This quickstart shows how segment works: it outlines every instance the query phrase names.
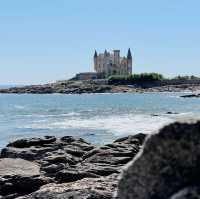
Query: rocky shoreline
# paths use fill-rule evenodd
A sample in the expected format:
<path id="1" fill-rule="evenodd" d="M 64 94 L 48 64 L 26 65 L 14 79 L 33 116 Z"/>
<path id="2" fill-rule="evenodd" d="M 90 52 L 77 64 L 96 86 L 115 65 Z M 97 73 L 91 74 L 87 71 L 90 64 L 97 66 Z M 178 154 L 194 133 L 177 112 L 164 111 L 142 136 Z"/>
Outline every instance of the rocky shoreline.
<path id="1" fill-rule="evenodd" d="M 0 159 L 0 198 L 16 198 L 20 196 L 25 196 L 22 198 L 67 198 L 71 195 L 78 198 L 112 198 L 112 194 L 116 190 L 117 182 L 117 177 L 121 171 L 123 166 L 131 160 L 138 153 L 146 135 L 140 134 L 135 136 L 131 136 L 119 139 L 112 143 L 98 148 L 80 138 L 76 138 L 68 136 L 60 138 L 50 137 L 26 139 L 18 140 L 12 143 L 8 144 L 6 148 L 2 149 Z M 52 189 L 54 194 L 46 190 Z M 62 190 L 63 194 L 58 191 Z M 40 189 L 43 184 L 45 186 Z"/>
<path id="2" fill-rule="evenodd" d="M 73 94 L 94 93 L 133 93 L 140 92 L 138 93 L 149 92 L 182 92 L 187 91 L 192 92 L 199 91 L 200 89 L 200 85 L 198 84 L 179 84 L 175 85 L 155 86 L 146 86 L 148 85 L 141 87 L 142 86 L 126 85 L 116 85 L 102 84 L 98 84 L 90 82 L 78 81 L 67 81 L 69 82 L 60 83 L 56 83 L 40 85 L 36 85 L 20 87 L 16 87 L 5 89 L 0 89 L 0 93 L 5 94 L 25 94 L 23 93 L 30 94 L 50 94 L 54 93 L 67 94 Z"/>
<path id="3" fill-rule="evenodd" d="M 80 138 L 76 138 L 69 136 L 58 138 L 51 136 L 47 136 L 43 138 L 20 139 L 9 144 L 1 151 L 0 162 L 0 198 L 5 199 L 75 199 L 130 199 L 134 198 L 141 199 L 195 199 L 200 197 L 200 172 L 199 168 L 200 160 L 200 121 L 189 123 L 177 123 L 171 124 L 161 129 L 159 133 L 153 134 L 149 136 L 142 134 L 120 138 L 112 143 L 101 147 L 97 147 Z"/>

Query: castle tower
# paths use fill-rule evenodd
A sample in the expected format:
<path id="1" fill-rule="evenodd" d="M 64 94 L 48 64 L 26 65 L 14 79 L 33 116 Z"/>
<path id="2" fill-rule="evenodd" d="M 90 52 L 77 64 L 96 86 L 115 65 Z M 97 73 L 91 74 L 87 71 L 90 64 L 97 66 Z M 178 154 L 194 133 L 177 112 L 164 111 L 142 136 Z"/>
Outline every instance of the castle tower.
<path id="1" fill-rule="evenodd" d="M 128 72 L 130 74 L 132 74 L 132 56 L 130 48 L 128 50 L 127 58 Z"/>
<path id="2" fill-rule="evenodd" d="M 104 52 L 104 57 L 107 57 L 107 53 L 108 55 L 106 48 Z"/>
<path id="3" fill-rule="evenodd" d="M 97 71 L 98 71 L 98 61 L 97 58 L 98 60 L 98 55 L 96 50 L 95 49 L 94 58 L 94 70 Z"/>
<path id="4" fill-rule="evenodd" d="M 120 50 L 114 50 L 114 64 L 117 66 L 121 65 L 120 64 Z"/>

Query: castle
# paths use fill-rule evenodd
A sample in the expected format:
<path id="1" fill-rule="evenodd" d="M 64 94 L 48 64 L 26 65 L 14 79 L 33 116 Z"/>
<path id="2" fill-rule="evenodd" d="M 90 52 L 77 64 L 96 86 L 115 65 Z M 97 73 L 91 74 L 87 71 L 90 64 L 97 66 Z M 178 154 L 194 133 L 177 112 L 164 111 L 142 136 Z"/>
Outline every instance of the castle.
<path id="1" fill-rule="evenodd" d="M 95 72 L 84 72 L 76 74 L 76 76 L 72 79 L 79 80 L 92 80 L 105 79 L 112 75 L 127 75 L 132 74 L 132 57 L 130 48 L 129 47 L 128 52 L 126 57 L 120 57 L 120 50 L 114 50 L 113 53 L 107 52 L 107 50 L 106 49 L 104 53 L 97 54 L 97 52 L 95 49 L 94 58 L 94 68 Z"/>
<path id="2" fill-rule="evenodd" d="M 132 74 L 132 57 L 130 47 L 128 50 L 127 57 L 120 57 L 120 50 L 114 50 L 113 53 L 107 52 L 107 50 L 106 49 L 104 53 L 97 54 L 97 52 L 95 49 L 94 58 L 94 68 L 96 72 L 100 74 L 104 74 L 105 77 L 107 77 L 111 75 L 127 75 Z"/>

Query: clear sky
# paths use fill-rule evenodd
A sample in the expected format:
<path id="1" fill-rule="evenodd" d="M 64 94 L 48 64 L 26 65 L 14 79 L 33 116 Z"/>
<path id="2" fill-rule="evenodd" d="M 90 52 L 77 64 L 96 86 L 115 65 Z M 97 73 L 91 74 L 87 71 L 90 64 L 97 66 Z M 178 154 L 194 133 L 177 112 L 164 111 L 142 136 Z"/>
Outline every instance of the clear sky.
<path id="1" fill-rule="evenodd" d="M 30 84 L 49 82 L 61 79 L 69 78 L 78 72 L 93 71 L 93 55 L 95 48 L 99 52 L 107 48 L 108 50 L 121 49 L 121 54 L 126 54 L 129 47 L 131 48 L 133 55 L 134 63 L 134 67 L 133 71 L 137 73 L 144 72 L 160 72 L 167 76 L 174 76 L 180 74 L 189 74 L 200 75 L 200 0 L 101 0 L 97 1 L 93 0 L 0 0 L 0 84 L 10 84 L 14 83 L 21 84 Z"/>

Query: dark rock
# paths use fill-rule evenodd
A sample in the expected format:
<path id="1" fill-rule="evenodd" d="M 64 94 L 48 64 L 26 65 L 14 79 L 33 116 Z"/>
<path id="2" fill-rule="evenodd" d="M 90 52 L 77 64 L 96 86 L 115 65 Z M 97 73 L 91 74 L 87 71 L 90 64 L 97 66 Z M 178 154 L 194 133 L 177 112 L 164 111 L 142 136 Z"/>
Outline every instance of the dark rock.
<path id="1" fill-rule="evenodd" d="M 47 136 L 43 138 L 37 138 L 23 139 L 15 141 L 9 144 L 8 143 L 8 147 L 24 148 L 30 147 L 33 146 L 42 146 L 46 144 L 50 144 L 56 141 L 56 138 L 53 136 Z"/>
<path id="2" fill-rule="evenodd" d="M 142 145 L 147 135 L 142 133 L 141 133 L 131 136 L 120 138 L 114 141 L 114 143 L 118 143 L 133 144 L 137 144 L 138 146 Z"/>
<path id="3" fill-rule="evenodd" d="M 55 174 L 61 170 L 65 169 L 66 165 L 61 163 L 62 164 L 52 164 L 45 167 L 44 165 L 41 169 L 42 170 L 47 173 L 50 174 Z"/>
<path id="4" fill-rule="evenodd" d="M 177 193 L 173 195 L 170 199 L 199 199 L 200 197 L 200 188 L 199 186 L 197 187 L 188 187 L 181 190 Z"/>
<path id="5" fill-rule="evenodd" d="M 117 184 L 117 175 L 112 175 L 108 177 L 94 178 L 87 178 L 74 182 L 70 183 L 56 184 L 52 184 L 46 185 L 42 187 L 38 191 L 31 194 L 27 196 L 18 198 L 16 199 L 112 199 L 112 193 L 116 190 Z"/>
<path id="6" fill-rule="evenodd" d="M 60 183 L 72 182 L 80 180 L 84 178 L 96 178 L 101 177 L 97 175 L 92 173 L 86 172 L 75 171 L 63 170 L 59 172 L 56 175 L 56 181 Z"/>
<path id="7" fill-rule="evenodd" d="M 82 139 L 77 138 L 77 139 L 71 137 L 71 138 L 68 137 L 68 142 L 65 136 L 65 138 L 57 139 L 54 137 L 46 137 L 44 138 L 38 138 L 26 139 L 18 140 L 12 143 L 8 144 L 8 146 L 1 151 L 1 157 L 3 158 L 7 157 L 12 158 L 21 158 L 27 160 L 33 160 L 38 162 L 38 163 L 45 160 L 50 163 L 56 163 L 67 162 L 71 164 L 75 164 L 75 162 L 79 161 L 82 156 L 86 153 L 94 148 L 94 146 L 86 142 Z M 70 138 L 71 140 L 70 142 L 69 140 Z"/>
<path id="8" fill-rule="evenodd" d="M 188 94 L 190 95 L 185 95 L 179 97 L 186 98 L 199 98 L 200 96 L 200 94 Z"/>
<path id="9" fill-rule="evenodd" d="M 160 114 L 151 114 L 151 116 L 156 117 L 160 116 L 158 115 Z"/>
<path id="10" fill-rule="evenodd" d="M 176 112 L 172 112 L 170 111 L 165 114 L 179 114 Z"/>
<path id="11" fill-rule="evenodd" d="M 94 199 L 111 198 L 117 182 L 116 178 L 111 177 L 114 176 L 118 176 L 124 165 L 130 161 L 138 152 L 145 138 L 145 134 L 140 134 L 133 136 L 129 136 L 125 138 L 120 138 L 113 143 L 98 148 L 94 146 L 82 139 L 69 136 L 66 136 L 61 138 L 49 137 L 39 138 L 23 139 L 15 141 L 2 150 L 0 160 L 4 160 L 4 158 L 10 158 L 10 160 L 15 160 L 16 158 L 20 158 L 29 163 L 33 163 L 37 168 L 37 176 L 27 167 L 31 174 L 31 176 L 17 175 L 6 177 L 4 174 L 0 181 L 0 196 L 11 198 L 28 194 L 38 190 L 39 188 L 39 191 L 30 196 L 25 196 L 25 198 L 65 198 L 75 197 L 76 198 Z M 50 182 L 57 183 L 57 185 L 54 184 L 47 187 L 53 191 L 43 192 L 43 188 L 40 189 L 41 186 Z M 23 187 L 26 187 L 26 191 L 23 191 Z M 62 183 L 67 183 L 65 187 Z M 15 171 L 15 167 L 11 170 Z M 86 189 L 83 188 L 87 185 Z"/>
<path id="12" fill-rule="evenodd" d="M 194 84 L 190 82 L 185 83 L 181 82 L 172 83 L 173 80 L 155 81 L 157 82 L 151 83 L 153 82 L 135 84 L 133 85 L 126 85 L 114 84 L 106 83 L 106 81 L 99 84 L 98 84 L 91 80 L 92 81 L 71 81 L 59 82 L 41 85 L 33 85 L 21 87 L 16 87 L 5 89 L 0 89 L 0 93 L 4 93 L 2 94 L 8 93 L 13 94 L 11 93 L 20 94 L 24 93 L 31 94 L 50 94 L 54 93 L 69 94 L 95 93 L 132 93 L 139 92 L 137 93 L 152 92 L 177 92 L 188 91 L 188 90 L 192 92 L 200 90 L 199 81 Z"/>
<path id="13" fill-rule="evenodd" d="M 49 183 L 48 179 L 46 178 L 42 178 L 40 175 L 40 169 L 38 165 L 34 163 L 21 159 L 14 159 L 7 158 L 3 159 L 0 159 L 0 196 L 6 197 L 13 198 L 20 195 L 24 195 L 32 192 L 37 190 L 43 185 Z"/>
<path id="14" fill-rule="evenodd" d="M 120 165 L 112 165 L 100 163 L 92 163 L 94 164 L 88 163 L 81 163 L 76 166 L 76 170 L 78 171 L 82 171 L 87 172 L 98 175 L 99 176 L 108 176 L 115 173 L 120 173 L 120 172 L 122 165 L 118 166 Z"/>
<path id="15" fill-rule="evenodd" d="M 124 171 L 122 178 L 119 183 L 118 195 L 119 199 L 130 199 L 134 198 L 141 199 L 163 199 L 174 198 L 184 198 L 188 194 L 184 194 L 180 197 L 172 197 L 175 194 L 180 190 L 186 187 L 195 185 L 199 188 L 200 182 L 200 121 L 195 123 L 175 123 L 165 127 L 157 134 L 152 135 L 146 142 L 143 150 L 140 155 L 137 156 L 130 165 L 127 170 Z M 195 192 L 196 196 L 192 198 L 200 198 L 199 192 Z M 187 193 L 194 193 L 190 191 Z"/>

